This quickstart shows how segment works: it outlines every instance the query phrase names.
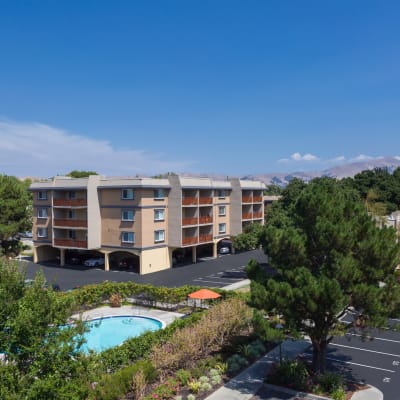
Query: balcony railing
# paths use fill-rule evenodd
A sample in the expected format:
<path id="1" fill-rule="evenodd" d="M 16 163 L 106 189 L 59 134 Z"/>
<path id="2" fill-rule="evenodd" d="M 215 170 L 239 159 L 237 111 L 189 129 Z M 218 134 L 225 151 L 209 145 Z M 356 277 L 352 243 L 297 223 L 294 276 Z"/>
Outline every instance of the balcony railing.
<path id="1" fill-rule="evenodd" d="M 211 198 L 213 197 L 200 197 L 199 200 L 199 204 L 201 205 L 208 204 L 212 204 L 213 199 Z"/>
<path id="2" fill-rule="evenodd" d="M 211 242 L 213 238 L 214 237 L 210 234 L 206 235 L 200 235 L 199 237 L 199 241 L 200 243 Z"/>
<path id="3" fill-rule="evenodd" d="M 249 220 L 253 218 L 253 214 L 251 213 L 243 213 L 242 215 L 242 219 L 245 220 Z"/>
<path id="4" fill-rule="evenodd" d="M 262 203 L 263 199 L 262 196 L 253 196 L 253 203 Z"/>
<path id="5" fill-rule="evenodd" d="M 189 218 L 182 218 L 182 225 L 186 226 L 189 225 L 197 225 L 198 223 L 198 218 L 196 217 L 191 217 Z"/>
<path id="6" fill-rule="evenodd" d="M 55 238 L 54 241 L 54 245 L 57 246 L 61 247 L 80 248 L 87 248 L 87 240 L 83 240 L 65 239 Z"/>
<path id="7" fill-rule="evenodd" d="M 263 213 L 261 212 L 254 212 L 253 215 L 253 219 L 262 219 L 263 217 Z"/>
<path id="8" fill-rule="evenodd" d="M 198 204 L 198 200 L 197 197 L 183 197 L 182 200 L 182 205 L 196 205 Z"/>
<path id="9" fill-rule="evenodd" d="M 87 206 L 87 199 L 53 199 L 53 204 L 54 206 L 65 207 L 83 207 Z"/>
<path id="10" fill-rule="evenodd" d="M 188 245 L 197 244 L 198 242 L 198 238 L 196 237 L 184 237 L 186 238 L 182 238 L 182 245 Z"/>
<path id="11" fill-rule="evenodd" d="M 213 221 L 213 217 L 211 216 L 200 216 L 199 219 L 199 224 L 205 224 L 212 223 Z"/>
<path id="12" fill-rule="evenodd" d="M 253 198 L 250 196 L 242 196 L 242 203 L 251 203 L 253 202 Z"/>
<path id="13" fill-rule="evenodd" d="M 53 224 L 53 226 L 66 227 L 82 227 L 87 228 L 87 220 L 73 219 L 65 219 L 55 218 Z"/>

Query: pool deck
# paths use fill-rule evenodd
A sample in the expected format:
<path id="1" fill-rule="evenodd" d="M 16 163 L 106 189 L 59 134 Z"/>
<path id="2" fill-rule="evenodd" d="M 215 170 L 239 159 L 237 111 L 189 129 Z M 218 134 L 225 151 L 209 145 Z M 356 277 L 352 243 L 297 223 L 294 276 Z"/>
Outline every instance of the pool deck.
<path id="1" fill-rule="evenodd" d="M 159 320 L 163 323 L 163 327 L 169 325 L 175 320 L 184 316 L 184 314 L 179 313 L 147 308 L 135 305 L 126 305 L 119 307 L 114 307 L 106 306 L 97 308 L 92 310 L 86 311 L 80 314 L 76 314 L 72 315 L 72 318 L 77 319 L 82 318 L 82 320 L 89 320 L 108 317 L 117 316 L 137 316 L 151 318 Z"/>

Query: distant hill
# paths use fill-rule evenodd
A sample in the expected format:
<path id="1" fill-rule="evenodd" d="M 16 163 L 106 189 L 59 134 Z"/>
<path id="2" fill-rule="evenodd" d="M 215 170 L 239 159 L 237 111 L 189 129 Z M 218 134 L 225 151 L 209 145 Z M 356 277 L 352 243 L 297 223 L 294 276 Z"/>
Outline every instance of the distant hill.
<path id="1" fill-rule="evenodd" d="M 281 186 L 285 186 L 294 178 L 299 178 L 306 182 L 307 182 L 314 178 L 325 176 L 341 179 L 347 177 L 352 177 L 358 173 L 365 170 L 371 170 L 375 168 L 386 168 L 391 172 L 400 166 L 400 157 L 382 157 L 382 158 L 363 161 L 339 165 L 322 171 L 308 171 L 288 173 L 273 173 L 249 175 L 242 177 L 242 179 L 260 180 L 266 183 L 267 185 L 274 184 Z"/>

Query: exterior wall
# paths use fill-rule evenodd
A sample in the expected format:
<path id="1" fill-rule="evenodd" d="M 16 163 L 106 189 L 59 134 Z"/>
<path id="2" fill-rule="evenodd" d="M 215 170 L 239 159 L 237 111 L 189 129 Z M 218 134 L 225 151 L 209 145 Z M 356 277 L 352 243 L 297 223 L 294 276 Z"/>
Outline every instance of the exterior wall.
<path id="1" fill-rule="evenodd" d="M 260 217 L 264 207 L 262 199 L 262 183 L 235 180 L 225 181 L 216 181 L 206 178 L 187 178 L 176 176 L 170 176 L 166 179 L 135 178 L 113 179 L 106 179 L 100 176 L 91 176 L 85 179 L 71 179 L 58 177 L 51 181 L 33 184 L 31 188 L 34 195 L 34 235 L 35 257 L 42 259 L 60 251 L 57 246 L 68 248 L 87 248 L 91 250 L 98 250 L 106 254 L 117 251 L 128 251 L 140 256 L 140 273 L 149 273 L 172 267 L 172 250 L 184 247 L 191 248 L 195 258 L 197 247 L 202 244 L 212 245 L 216 257 L 216 244 L 220 239 L 241 233 L 244 224 L 256 221 L 264 221 Z M 122 232 L 134 232 L 134 243 L 122 242 Z M 122 189 L 134 189 L 134 199 L 122 199 Z M 37 238 L 37 227 L 48 228 L 48 238 Z M 123 211 L 133 211 L 134 221 L 122 221 Z M 37 218 L 37 211 L 40 207 L 48 209 L 48 218 Z M 155 220 L 155 212 L 158 208 L 164 211 L 164 220 Z M 47 191 L 47 200 L 37 200 L 37 191 Z M 155 241 L 155 231 L 164 231 L 164 241 Z M 155 199 L 155 189 L 164 189 L 164 197 Z M 249 220 L 243 221 L 243 212 L 253 216 Z M 219 215 L 219 206 L 225 206 L 225 215 Z M 218 226 L 225 223 L 225 232 L 220 233 Z M 225 191 L 225 197 L 219 197 L 221 189 Z M 75 215 L 71 218 L 69 210 L 74 210 Z M 53 219 L 59 219 L 56 225 L 52 224 Z M 70 196 L 70 191 L 75 192 L 75 196 Z M 49 246 L 40 248 L 45 243 Z"/>
<path id="2" fill-rule="evenodd" d="M 141 252 L 140 269 L 140 274 L 144 274 L 151 273 L 170 268 L 171 267 L 170 260 L 170 254 L 169 250 L 167 246 L 163 247 L 154 249 L 144 250 Z"/>
<path id="3" fill-rule="evenodd" d="M 88 249 L 97 249 L 101 247 L 101 227 L 102 225 L 97 187 L 101 177 L 97 175 L 89 176 L 88 182 L 87 195 L 87 218 L 88 224 L 87 229 L 87 233 Z"/>
<path id="4" fill-rule="evenodd" d="M 235 178 L 236 179 L 231 179 L 232 191 L 231 195 L 230 210 L 230 235 L 235 236 L 242 232 L 242 190 L 240 186 L 240 180 Z"/>
<path id="5" fill-rule="evenodd" d="M 169 246 L 177 247 L 181 247 L 182 239 L 182 194 L 180 186 L 179 177 L 177 176 L 169 176 L 169 181 L 171 188 L 169 193 L 168 204 L 168 228 Z"/>

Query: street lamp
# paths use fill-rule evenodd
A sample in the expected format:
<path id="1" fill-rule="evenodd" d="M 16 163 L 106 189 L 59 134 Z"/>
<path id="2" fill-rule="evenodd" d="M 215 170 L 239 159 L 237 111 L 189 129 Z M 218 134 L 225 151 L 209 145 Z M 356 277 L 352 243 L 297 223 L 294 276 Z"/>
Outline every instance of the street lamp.
<path id="1" fill-rule="evenodd" d="M 280 340 L 279 343 L 279 360 L 280 366 L 282 363 L 282 340 Z M 280 330 L 281 330 L 285 327 L 280 323 L 278 323 L 275 325 L 275 329 Z"/>

